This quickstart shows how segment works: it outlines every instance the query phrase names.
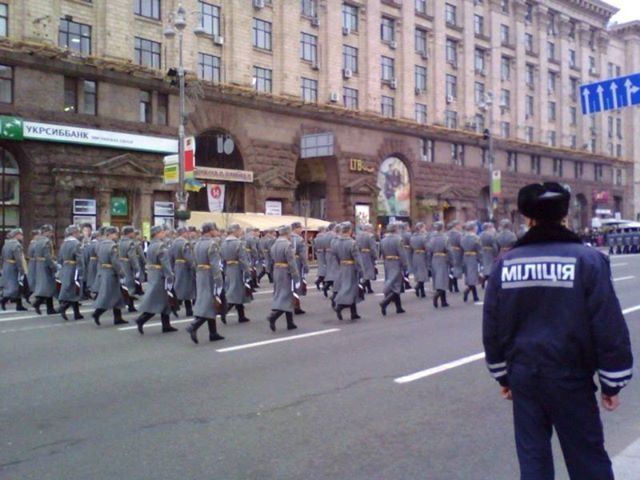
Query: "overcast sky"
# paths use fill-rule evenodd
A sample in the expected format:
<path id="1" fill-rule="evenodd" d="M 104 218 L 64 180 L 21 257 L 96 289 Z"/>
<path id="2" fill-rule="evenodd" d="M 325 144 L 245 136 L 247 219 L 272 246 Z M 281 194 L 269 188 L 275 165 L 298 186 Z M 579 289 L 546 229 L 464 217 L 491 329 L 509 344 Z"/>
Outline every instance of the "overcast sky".
<path id="1" fill-rule="evenodd" d="M 620 12 L 613 17 L 611 21 L 616 21 L 620 23 L 626 22 L 634 20 L 640 20 L 640 0 L 605 0 L 606 2 L 619 8 L 620 8 Z"/>

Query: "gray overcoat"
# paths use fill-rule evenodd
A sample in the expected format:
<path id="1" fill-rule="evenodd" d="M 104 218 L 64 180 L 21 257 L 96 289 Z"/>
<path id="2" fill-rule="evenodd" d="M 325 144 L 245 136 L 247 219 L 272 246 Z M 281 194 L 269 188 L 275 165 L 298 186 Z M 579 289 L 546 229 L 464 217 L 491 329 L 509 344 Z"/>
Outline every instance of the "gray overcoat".
<path id="1" fill-rule="evenodd" d="M 434 290 L 447 290 L 449 286 L 449 271 L 451 263 L 451 254 L 449 249 L 447 236 L 439 231 L 432 234 L 428 247 L 431 262 L 433 286 Z"/>
<path id="2" fill-rule="evenodd" d="M 43 297 L 47 298 L 56 296 L 56 285 L 55 276 L 57 271 L 57 267 L 54 260 L 53 249 L 53 244 L 49 238 L 42 236 L 37 241 L 34 248 L 34 253 L 36 261 L 35 276 L 35 286 L 31 286 L 36 297 Z"/>
<path id="3" fill-rule="evenodd" d="M 496 234 L 492 231 L 483 231 L 480 236 L 480 241 L 482 246 L 481 259 L 482 270 L 483 276 L 488 277 L 491 273 L 492 268 L 496 257 L 499 251 L 496 239 Z"/>
<path id="4" fill-rule="evenodd" d="M 325 249 L 324 245 L 324 241 L 326 234 L 325 232 L 321 232 L 315 237 L 313 242 L 315 254 L 317 259 L 318 265 L 318 269 L 317 273 L 319 277 L 325 277 L 327 270 Z"/>
<path id="5" fill-rule="evenodd" d="M 427 252 L 426 235 L 423 233 L 414 233 L 411 238 L 412 256 L 412 270 L 414 278 L 416 282 L 426 282 L 428 279 Z"/>
<path id="6" fill-rule="evenodd" d="M 408 261 L 406 257 L 406 249 L 400 235 L 395 233 L 385 235 L 381 242 L 381 254 L 384 260 L 385 280 L 383 292 L 386 296 L 392 293 L 400 294 L 403 290 L 404 273 L 408 267 Z"/>
<path id="7" fill-rule="evenodd" d="M 323 241 L 325 248 L 325 256 L 327 268 L 325 279 L 327 281 L 336 281 L 339 267 L 337 258 L 333 251 L 333 244 L 337 236 L 334 232 L 327 232 Z"/>
<path id="8" fill-rule="evenodd" d="M 36 279 L 36 264 L 35 251 L 36 243 L 41 237 L 36 235 L 31 241 L 27 249 L 27 261 L 28 265 L 27 274 L 27 281 L 32 292 L 35 287 Z"/>
<path id="9" fill-rule="evenodd" d="M 83 251 L 83 255 L 85 271 L 85 275 L 84 276 L 86 285 L 89 290 L 95 293 L 94 287 L 98 266 L 96 249 L 97 251 L 98 241 L 94 239 L 84 246 Z"/>
<path id="10" fill-rule="evenodd" d="M 373 234 L 366 232 L 362 232 L 356 235 L 356 243 L 360 253 L 363 271 L 361 276 L 365 280 L 375 280 L 375 264 L 377 257 L 377 246 L 375 238 Z"/>
<path id="11" fill-rule="evenodd" d="M 98 272 L 96 278 L 98 294 L 93 306 L 97 309 L 122 309 L 125 305 L 120 286 L 120 279 L 125 277 L 119 258 L 117 245 L 114 241 L 105 239 L 99 242 L 97 249 L 98 265 Z"/>
<path id="12" fill-rule="evenodd" d="M 250 302 L 250 298 L 246 294 L 245 280 L 249 274 L 250 270 L 249 258 L 241 240 L 233 236 L 228 236 L 222 243 L 220 249 L 220 254 L 224 270 L 225 286 L 225 294 L 227 303 L 231 305 L 241 305 Z"/>
<path id="13" fill-rule="evenodd" d="M 359 282 L 362 275 L 362 259 L 355 240 L 349 237 L 341 237 L 336 240 L 334 246 L 335 254 L 340 262 L 339 273 L 339 289 L 335 298 L 336 305 L 351 305 L 362 301 L 359 294 Z"/>
<path id="14" fill-rule="evenodd" d="M 471 233 L 466 233 L 461 240 L 461 246 L 463 250 L 464 273 L 465 283 L 468 286 L 476 286 L 479 282 L 479 275 L 480 257 L 482 249 L 479 237 L 475 234 Z"/>
<path id="15" fill-rule="evenodd" d="M 217 289 L 222 290 L 223 284 L 218 243 L 209 237 L 203 237 L 196 243 L 193 254 L 196 266 L 196 284 L 197 290 L 196 301 L 193 309 L 194 316 L 207 319 L 213 319 L 219 314 L 224 312 L 217 312 L 215 306 L 215 297 Z"/>
<path id="16" fill-rule="evenodd" d="M 462 278 L 463 270 L 463 254 L 460 244 L 462 233 L 456 229 L 452 229 L 447 232 L 447 236 L 450 259 L 450 266 L 452 275 L 458 279 Z"/>
<path id="17" fill-rule="evenodd" d="M 196 273 L 193 252 L 191 243 L 184 238 L 178 237 L 173 243 L 169 251 L 169 256 L 172 269 L 175 275 L 174 290 L 178 300 L 194 300 L 196 293 Z"/>
<path id="18" fill-rule="evenodd" d="M 63 243 L 60 249 L 58 257 L 58 263 L 62 266 L 59 275 L 61 286 L 58 298 L 60 302 L 80 302 L 83 296 L 82 287 L 84 275 L 84 259 L 81 242 L 74 237 L 69 237 Z"/>
<path id="19" fill-rule="evenodd" d="M 294 283 L 300 282 L 300 277 L 294 252 L 292 243 L 284 237 L 279 237 L 274 243 L 271 248 L 270 254 L 274 262 L 274 290 L 271 309 L 286 312 L 294 312 Z"/>
<path id="20" fill-rule="evenodd" d="M 136 288 L 135 280 L 140 276 L 139 268 L 140 264 L 137 255 L 137 251 L 134 239 L 124 238 L 118 242 L 118 252 L 124 275 L 124 284 L 133 296 Z"/>
<path id="21" fill-rule="evenodd" d="M 500 251 L 500 252 L 504 253 L 511 249 L 517 241 L 517 237 L 513 231 L 506 229 L 501 230 L 496 237 L 496 242 Z"/>
<path id="22" fill-rule="evenodd" d="M 3 297 L 9 299 L 17 299 L 21 297 L 20 286 L 20 277 L 26 274 L 26 262 L 24 257 L 23 248 L 20 242 L 16 239 L 8 239 L 5 243 L 2 249 L 2 277 Z"/>
<path id="23" fill-rule="evenodd" d="M 271 235 L 265 235 L 259 239 L 258 244 L 260 250 L 261 256 L 262 267 L 264 272 L 269 273 L 273 273 L 273 262 L 271 256 L 270 250 L 275 240 Z"/>
<path id="24" fill-rule="evenodd" d="M 169 314 L 170 310 L 167 292 L 168 283 L 173 282 L 174 277 L 169 260 L 166 244 L 160 240 L 154 239 L 151 243 L 147 252 L 147 270 L 148 284 L 143 298 L 140 305 L 139 310 L 143 312 L 155 314 Z"/>

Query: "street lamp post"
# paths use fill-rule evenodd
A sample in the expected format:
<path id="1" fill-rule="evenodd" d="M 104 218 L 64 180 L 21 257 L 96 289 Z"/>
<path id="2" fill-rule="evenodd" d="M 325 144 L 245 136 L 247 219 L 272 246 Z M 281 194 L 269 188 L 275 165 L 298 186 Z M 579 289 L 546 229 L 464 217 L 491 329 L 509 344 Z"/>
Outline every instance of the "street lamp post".
<path id="1" fill-rule="evenodd" d="M 485 137 L 488 141 L 489 179 L 489 220 L 494 221 L 493 202 L 494 193 L 493 190 L 493 181 L 494 159 L 494 138 L 492 129 L 493 125 L 493 94 L 490 92 L 486 92 L 484 100 L 484 108 L 488 113 L 489 118 L 488 120 L 489 126 L 484 132 Z"/>

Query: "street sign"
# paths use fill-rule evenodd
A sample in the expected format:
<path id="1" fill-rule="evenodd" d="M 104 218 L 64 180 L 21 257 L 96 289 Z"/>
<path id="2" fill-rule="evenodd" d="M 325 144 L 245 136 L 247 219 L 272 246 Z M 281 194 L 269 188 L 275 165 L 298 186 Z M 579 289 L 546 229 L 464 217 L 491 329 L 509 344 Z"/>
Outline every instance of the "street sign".
<path id="1" fill-rule="evenodd" d="M 501 170 L 494 170 L 492 171 L 491 194 L 492 198 L 500 197 L 502 195 Z"/>
<path id="2" fill-rule="evenodd" d="M 590 84 L 580 85 L 580 93 L 582 112 L 585 115 L 597 113 L 602 111 L 613 110 L 640 104 L 640 73 L 630 75 L 606 80 Z"/>

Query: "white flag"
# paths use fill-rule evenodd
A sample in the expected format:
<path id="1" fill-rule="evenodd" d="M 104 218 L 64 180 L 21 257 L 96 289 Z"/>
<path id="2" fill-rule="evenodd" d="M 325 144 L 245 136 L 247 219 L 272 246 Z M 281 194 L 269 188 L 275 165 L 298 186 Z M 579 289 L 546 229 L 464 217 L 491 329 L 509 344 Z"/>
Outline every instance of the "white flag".
<path id="1" fill-rule="evenodd" d="M 224 208 L 225 190 L 225 184 L 207 184 L 207 191 L 208 203 L 210 212 L 216 212 L 218 213 L 223 212 Z"/>

